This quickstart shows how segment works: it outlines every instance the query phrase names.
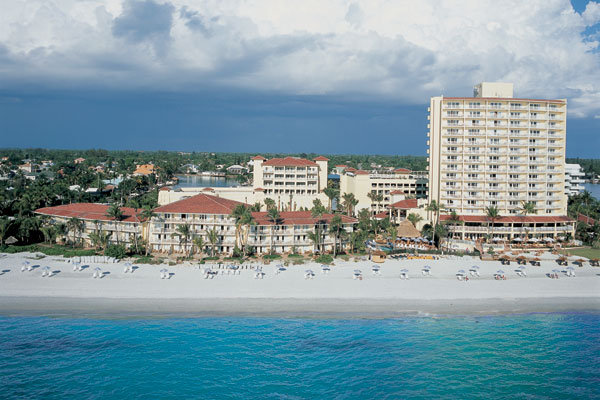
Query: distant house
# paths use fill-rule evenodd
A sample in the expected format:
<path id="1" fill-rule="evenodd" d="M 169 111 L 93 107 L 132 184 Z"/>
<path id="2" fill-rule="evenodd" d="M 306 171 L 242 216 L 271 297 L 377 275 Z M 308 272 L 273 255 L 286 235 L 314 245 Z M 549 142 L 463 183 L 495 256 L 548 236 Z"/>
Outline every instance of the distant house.
<path id="1" fill-rule="evenodd" d="M 75 165 L 76 164 L 80 164 L 86 161 L 86 159 L 84 158 L 80 158 L 82 157 L 78 158 L 73 161 Z"/>
<path id="2" fill-rule="evenodd" d="M 151 164 L 146 164 L 136 165 L 136 169 L 133 173 L 134 176 L 146 176 L 150 175 L 155 174 L 158 168 L 154 166 L 154 165 L 150 163 Z"/>
<path id="3" fill-rule="evenodd" d="M 245 172 L 247 172 L 247 168 L 244 167 L 240 165 L 233 165 L 226 168 L 228 174 L 241 174 Z"/>
<path id="4" fill-rule="evenodd" d="M 28 162 L 18 166 L 18 169 L 23 172 L 25 173 L 29 173 L 36 172 L 36 166 L 33 164 L 29 162 Z"/>

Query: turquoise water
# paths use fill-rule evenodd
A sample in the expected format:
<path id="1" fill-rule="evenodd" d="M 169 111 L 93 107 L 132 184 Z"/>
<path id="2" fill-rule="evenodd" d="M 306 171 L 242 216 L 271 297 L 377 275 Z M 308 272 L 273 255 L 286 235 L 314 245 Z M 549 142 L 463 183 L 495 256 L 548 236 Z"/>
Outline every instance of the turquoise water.
<path id="1" fill-rule="evenodd" d="M 533 399 L 591 399 L 600 397 L 600 314 L 539 314 L 483 317 L 410 317 L 394 319 L 321 319 L 243 318 L 103 319 L 28 317 L 0 317 L 0 398 L 73 399 L 159 399 L 182 398 L 223 399 L 397 399 L 401 398 L 480 399 L 518 398 Z"/>

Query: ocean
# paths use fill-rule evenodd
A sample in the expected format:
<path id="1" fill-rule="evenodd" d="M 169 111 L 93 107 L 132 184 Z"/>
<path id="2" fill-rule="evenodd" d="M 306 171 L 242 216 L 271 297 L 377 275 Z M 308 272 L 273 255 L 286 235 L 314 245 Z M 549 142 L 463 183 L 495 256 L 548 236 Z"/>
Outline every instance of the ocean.
<path id="1" fill-rule="evenodd" d="M 389 319 L 362 318 L 348 319 L 228 317 L 176 318 L 135 318 L 119 319 L 32 317 L 0 317 L 0 399 L 192 399 L 509 399 L 600 399 L 600 314 L 562 313 L 549 314 L 501 315 L 484 317 L 466 316 L 420 316 Z"/>

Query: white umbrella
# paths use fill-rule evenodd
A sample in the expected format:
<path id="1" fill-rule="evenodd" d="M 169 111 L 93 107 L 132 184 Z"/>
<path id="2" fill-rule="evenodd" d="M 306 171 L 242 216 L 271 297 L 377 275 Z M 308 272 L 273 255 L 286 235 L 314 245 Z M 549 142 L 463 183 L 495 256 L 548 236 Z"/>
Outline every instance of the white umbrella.
<path id="1" fill-rule="evenodd" d="M 423 269 L 425 270 L 429 270 L 432 268 L 429 266 L 424 266 Z"/>
<path id="2" fill-rule="evenodd" d="M 42 276 L 49 276 L 50 274 L 50 268 L 49 266 L 45 266 L 43 267 L 42 268 Z"/>
<path id="3" fill-rule="evenodd" d="M 500 270 L 497 271 L 497 274 L 504 274 L 505 272 L 504 271 L 500 269 Z"/>
<path id="4" fill-rule="evenodd" d="M 480 267 L 478 266 L 472 266 L 471 269 L 476 270 L 480 269 Z"/>
<path id="5" fill-rule="evenodd" d="M 532 243 L 535 243 L 539 241 L 539 239 L 535 238 L 530 238 L 528 241 Z"/>
<path id="6" fill-rule="evenodd" d="M 552 242 L 556 241 L 554 239 L 550 237 L 546 237 L 544 240 L 544 241 L 548 242 Z"/>
<path id="7" fill-rule="evenodd" d="M 491 240 L 494 241 L 500 241 L 504 240 L 503 238 L 499 237 L 495 237 Z"/>
<path id="8" fill-rule="evenodd" d="M 558 269 L 553 269 L 552 272 L 558 273 L 562 272 Z"/>
<path id="9" fill-rule="evenodd" d="M 524 241 L 523 240 L 523 239 L 518 237 L 516 238 L 514 238 L 513 241 L 518 242 Z"/>
<path id="10" fill-rule="evenodd" d="M 464 275 L 466 273 L 465 270 L 462 269 L 458 271 L 457 274 L 460 274 Z"/>
<path id="11" fill-rule="evenodd" d="M 574 270 L 574 268 L 570 266 L 565 269 L 569 270 Z"/>
<path id="12" fill-rule="evenodd" d="M 408 269 L 403 269 L 399 272 L 406 273 L 408 272 Z"/>

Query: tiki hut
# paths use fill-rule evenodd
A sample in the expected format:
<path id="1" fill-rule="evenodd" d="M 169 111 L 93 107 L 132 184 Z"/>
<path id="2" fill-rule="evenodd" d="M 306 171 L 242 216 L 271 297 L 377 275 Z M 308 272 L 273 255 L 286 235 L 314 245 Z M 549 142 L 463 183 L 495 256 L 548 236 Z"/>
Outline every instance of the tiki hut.
<path id="1" fill-rule="evenodd" d="M 504 265 L 510 265 L 511 261 L 513 261 L 511 257 L 503 254 L 499 258 L 500 262 Z"/>
<path id="2" fill-rule="evenodd" d="M 581 258 L 576 260 L 572 263 L 579 265 L 581 267 L 583 267 L 583 265 L 586 261 L 587 260 Z"/>
<path id="3" fill-rule="evenodd" d="M 599 267 L 600 265 L 600 259 L 592 259 L 590 260 L 589 261 L 590 265 L 595 267 Z"/>
<path id="4" fill-rule="evenodd" d="M 382 263 L 385 261 L 386 257 L 386 253 L 380 250 L 374 250 L 372 254 L 372 261 L 376 263 Z"/>
<path id="5" fill-rule="evenodd" d="M 421 233 L 416 229 L 412 223 L 406 220 L 404 220 L 398 225 L 397 230 L 397 234 L 399 237 L 408 238 L 416 238 L 421 237 Z"/>
<path id="6" fill-rule="evenodd" d="M 568 265 L 568 258 L 564 255 L 558 258 L 557 258 L 556 262 L 560 265 Z"/>

